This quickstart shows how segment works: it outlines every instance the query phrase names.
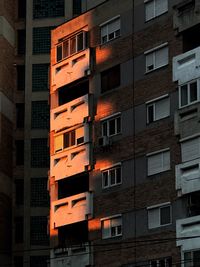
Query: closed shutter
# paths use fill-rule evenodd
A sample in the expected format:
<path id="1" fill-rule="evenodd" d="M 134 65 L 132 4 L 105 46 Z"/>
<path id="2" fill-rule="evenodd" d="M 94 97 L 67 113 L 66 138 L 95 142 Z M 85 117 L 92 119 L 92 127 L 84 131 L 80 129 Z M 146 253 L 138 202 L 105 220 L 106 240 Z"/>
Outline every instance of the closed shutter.
<path id="1" fill-rule="evenodd" d="M 120 19 L 119 18 L 115 20 L 108 24 L 108 34 L 115 32 L 120 29 Z"/>
<path id="2" fill-rule="evenodd" d="M 168 64 L 168 47 L 165 47 L 160 49 L 156 51 L 155 52 L 155 66 L 156 68 L 159 67 L 163 66 L 167 64 Z"/>
<path id="3" fill-rule="evenodd" d="M 148 156 L 148 175 L 152 175 L 170 169 L 170 153 L 169 151 L 165 151 L 154 155 Z"/>
<path id="4" fill-rule="evenodd" d="M 168 97 L 166 98 L 165 98 L 156 102 L 155 103 L 155 120 L 158 120 L 163 118 L 169 116 L 170 110 L 170 106 L 169 97 Z"/>
<path id="5" fill-rule="evenodd" d="M 54 141 L 55 147 L 55 152 L 57 152 L 63 149 L 63 135 L 58 135 L 60 136 L 56 136 L 54 139 L 55 143 Z"/>
<path id="6" fill-rule="evenodd" d="M 146 3 L 145 4 L 145 20 L 147 21 L 155 17 L 154 6 L 154 1 L 150 1 Z"/>
<path id="7" fill-rule="evenodd" d="M 110 237 L 111 233 L 110 231 L 111 229 L 110 220 L 106 220 L 102 221 L 102 236 L 103 238 L 107 238 Z"/>
<path id="8" fill-rule="evenodd" d="M 181 144 L 181 148 L 182 162 L 189 161 L 200 157 L 200 137 L 196 138 L 186 141 Z"/>
<path id="9" fill-rule="evenodd" d="M 169 170 L 170 168 L 170 151 L 167 151 L 163 153 L 163 166 L 162 171 Z"/>
<path id="10" fill-rule="evenodd" d="M 155 16 L 158 16 L 168 11 L 168 0 L 155 0 Z"/>
<path id="11" fill-rule="evenodd" d="M 108 26 L 106 25 L 104 26 L 102 26 L 101 29 L 101 38 L 102 40 L 101 41 L 103 42 L 103 37 L 107 36 L 108 32 L 107 34 L 107 30 Z"/>
<path id="12" fill-rule="evenodd" d="M 149 209 L 148 212 L 148 228 L 150 229 L 155 228 L 160 226 L 160 221 L 159 216 L 160 218 L 160 212 L 159 208 L 155 208 L 153 209 Z"/>

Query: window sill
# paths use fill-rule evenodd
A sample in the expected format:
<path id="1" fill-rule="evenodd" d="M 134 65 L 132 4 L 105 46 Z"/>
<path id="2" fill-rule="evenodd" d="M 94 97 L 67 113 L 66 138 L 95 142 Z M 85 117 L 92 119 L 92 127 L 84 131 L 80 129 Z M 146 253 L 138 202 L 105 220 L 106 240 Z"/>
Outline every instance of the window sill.
<path id="1" fill-rule="evenodd" d="M 99 47 L 100 45 L 100 48 L 104 48 L 102 47 L 116 40 L 117 39 L 118 39 L 122 36 L 120 35 L 104 43 L 100 43 Z"/>
<path id="2" fill-rule="evenodd" d="M 169 65 L 169 63 L 165 64 L 161 66 L 155 68 L 151 70 L 145 72 L 144 74 L 146 75 L 160 69 L 165 67 Z"/>

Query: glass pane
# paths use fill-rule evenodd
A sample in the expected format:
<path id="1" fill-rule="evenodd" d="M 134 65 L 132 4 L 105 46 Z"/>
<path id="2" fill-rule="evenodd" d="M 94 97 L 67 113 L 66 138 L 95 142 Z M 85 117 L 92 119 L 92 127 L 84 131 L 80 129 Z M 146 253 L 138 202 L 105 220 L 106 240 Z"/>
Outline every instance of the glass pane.
<path id="1" fill-rule="evenodd" d="M 198 249 L 197 251 L 193 251 L 193 266 L 195 267 L 199 267 L 200 265 L 200 252 Z"/>
<path id="2" fill-rule="evenodd" d="M 103 187 L 107 187 L 109 185 L 108 182 L 108 171 L 104 171 L 106 172 L 103 172 Z"/>
<path id="3" fill-rule="evenodd" d="M 160 208 L 160 224 L 162 225 L 169 224 L 171 221 L 170 206 L 168 206 L 166 207 Z"/>
<path id="4" fill-rule="evenodd" d="M 63 58 L 65 58 L 69 56 L 69 40 L 65 41 L 63 43 Z"/>
<path id="5" fill-rule="evenodd" d="M 104 122 L 102 126 L 102 134 L 103 136 L 107 136 L 107 122 Z"/>
<path id="6" fill-rule="evenodd" d="M 160 259 L 159 262 L 159 267 L 165 267 L 165 259 Z"/>
<path id="7" fill-rule="evenodd" d="M 187 105 L 188 103 L 188 96 L 187 85 L 183 85 L 182 87 L 181 85 L 181 106 Z"/>
<path id="8" fill-rule="evenodd" d="M 77 36 L 77 40 L 78 46 L 77 44 L 78 48 L 78 52 L 79 51 L 84 49 L 84 43 L 83 45 L 84 40 L 83 37 L 83 33 L 82 33 Z"/>
<path id="9" fill-rule="evenodd" d="M 64 148 L 69 147 L 70 146 L 69 141 L 69 133 L 65 133 L 64 136 Z"/>
<path id="10" fill-rule="evenodd" d="M 76 53 L 76 37 L 73 37 L 70 41 L 70 54 L 72 54 Z"/>
<path id="11" fill-rule="evenodd" d="M 153 267 L 157 267 L 157 261 L 156 260 L 152 260 L 151 262 L 150 260 L 150 266 Z"/>
<path id="12" fill-rule="evenodd" d="M 197 82 L 194 82 L 190 84 L 190 102 L 193 102 L 197 100 Z"/>
<path id="13" fill-rule="evenodd" d="M 63 60 L 62 59 L 62 45 L 58 45 L 60 46 L 57 46 L 57 61 Z"/>
<path id="14" fill-rule="evenodd" d="M 115 129 L 115 123 L 116 119 L 113 119 L 109 121 L 109 135 L 113 135 L 116 134 Z"/>
<path id="15" fill-rule="evenodd" d="M 121 167 L 120 167 L 116 169 L 116 179 L 117 183 L 121 183 Z"/>
<path id="16" fill-rule="evenodd" d="M 76 144 L 75 139 L 76 139 L 75 136 L 75 130 L 71 132 L 71 146 L 72 146 Z"/>
<path id="17" fill-rule="evenodd" d="M 147 107 L 147 111 L 148 115 L 147 113 L 148 119 L 148 123 L 150 123 L 154 121 L 154 105 L 150 105 Z"/>
<path id="18" fill-rule="evenodd" d="M 113 170 L 110 170 L 110 184 L 113 185 L 116 183 L 115 178 L 115 169 L 111 169 Z"/>
<path id="19" fill-rule="evenodd" d="M 121 118 L 119 118 L 121 117 L 117 118 L 117 133 L 120 133 L 121 131 Z"/>
<path id="20" fill-rule="evenodd" d="M 192 257 L 190 256 L 192 256 L 191 253 L 192 252 L 187 252 L 185 253 L 184 254 L 184 267 L 192 267 Z"/>

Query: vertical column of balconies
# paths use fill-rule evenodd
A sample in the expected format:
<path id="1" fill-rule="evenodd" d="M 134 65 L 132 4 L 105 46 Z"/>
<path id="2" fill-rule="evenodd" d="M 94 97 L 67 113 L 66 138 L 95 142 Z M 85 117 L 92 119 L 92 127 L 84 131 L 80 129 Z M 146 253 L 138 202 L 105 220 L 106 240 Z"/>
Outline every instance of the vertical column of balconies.
<path id="1" fill-rule="evenodd" d="M 50 232 L 56 235 L 57 242 L 53 244 L 54 248 L 51 252 L 51 266 L 77 266 L 89 265 L 89 249 L 87 241 L 88 232 L 87 223 L 88 219 L 93 216 L 93 205 L 92 194 L 89 190 L 89 172 L 91 164 L 91 136 L 90 132 L 91 96 L 89 92 L 90 56 L 90 48 L 85 49 L 85 44 L 80 51 L 76 50 L 71 54 L 64 56 L 63 52 L 67 43 L 71 44 L 71 39 L 66 39 L 53 48 L 56 52 L 56 60 L 55 64 L 51 65 L 51 91 L 50 134 L 51 138 L 50 145 L 51 154 L 50 169 L 50 191 L 51 201 L 50 224 Z M 79 33 L 79 34 L 84 41 L 86 32 Z M 77 42 L 77 35 L 73 36 L 75 42 Z M 59 50 L 61 52 L 59 57 Z"/>
<path id="2" fill-rule="evenodd" d="M 175 134 L 179 139 L 181 150 L 181 163 L 176 166 L 176 188 L 178 197 L 180 197 L 185 208 L 185 218 L 176 221 L 177 246 L 181 246 L 181 250 L 185 261 L 187 251 L 200 250 L 200 226 L 200 150 L 200 125 L 199 121 L 200 117 L 200 106 L 199 102 L 200 98 L 200 47 L 197 47 L 173 58 L 173 80 L 178 82 L 179 104 L 179 108 L 175 115 Z"/>

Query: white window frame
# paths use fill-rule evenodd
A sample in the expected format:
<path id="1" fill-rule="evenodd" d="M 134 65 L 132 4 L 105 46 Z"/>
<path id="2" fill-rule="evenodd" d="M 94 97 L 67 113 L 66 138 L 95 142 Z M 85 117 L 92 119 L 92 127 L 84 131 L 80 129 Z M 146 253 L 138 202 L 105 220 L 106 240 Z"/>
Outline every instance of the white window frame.
<path id="1" fill-rule="evenodd" d="M 194 79 L 196 80 L 192 80 L 186 83 L 180 85 L 179 88 L 179 108 L 183 108 L 187 106 L 189 106 L 196 103 L 200 101 L 200 79 Z M 197 82 L 197 100 L 193 101 L 190 101 L 190 84 L 195 83 L 193 82 Z M 181 105 L 181 88 L 186 85 L 187 85 L 187 104 L 183 105 Z"/>
<path id="2" fill-rule="evenodd" d="M 86 49 L 86 31 L 81 31 L 76 34 L 70 37 L 63 40 L 56 45 L 56 62 L 60 62 L 65 59 L 71 57 L 73 55 Z M 83 34 L 83 49 L 79 50 L 78 49 L 78 35 L 81 35 L 79 34 Z M 70 53 L 71 49 L 71 38 L 72 40 L 75 36 L 76 40 L 76 51 L 74 53 Z M 57 47 L 60 47 L 58 46 L 62 46 L 62 58 L 59 60 L 57 60 Z M 68 56 L 64 57 L 64 52 L 63 54 L 64 50 L 63 45 L 65 42 L 68 42 Z"/>
<path id="3" fill-rule="evenodd" d="M 116 214 L 118 215 L 115 215 L 107 217 L 100 219 L 101 223 L 102 235 L 102 239 L 114 238 L 117 237 L 122 236 L 122 215 L 120 214 Z M 112 226 L 112 222 L 118 219 L 119 221 L 119 225 L 115 226 Z M 109 225 L 109 229 L 108 227 L 107 232 L 104 228 L 104 223 L 107 221 Z M 114 234 L 113 236 L 112 230 L 114 230 Z"/>
<path id="4" fill-rule="evenodd" d="M 121 163 L 117 163 L 117 164 L 111 166 L 105 169 L 101 169 L 102 181 L 102 188 L 104 189 L 115 186 L 122 184 L 122 168 Z M 115 175 L 115 183 L 111 184 L 111 173 L 114 169 Z M 107 173 L 108 175 L 108 185 L 105 186 L 104 179 L 104 173 Z M 119 169 L 120 167 L 120 182 L 117 182 L 117 169 Z"/>
<path id="5" fill-rule="evenodd" d="M 168 94 L 167 94 L 165 95 L 164 95 L 154 99 L 147 102 L 146 103 L 147 120 L 147 124 L 151 123 L 153 122 L 167 117 L 170 116 L 170 99 Z M 166 99 L 166 102 L 168 99 L 169 103 L 169 107 L 168 114 L 165 116 L 158 118 L 156 118 L 156 105 L 158 102 L 164 100 L 162 99 Z M 150 107 L 153 106 L 153 121 L 151 122 L 149 120 L 149 107 Z"/>
<path id="6" fill-rule="evenodd" d="M 170 150 L 171 149 L 168 148 L 164 149 L 150 153 L 146 154 L 147 160 L 147 175 L 149 176 L 157 174 L 163 172 L 170 170 L 171 166 L 170 157 Z M 159 170 L 149 173 L 149 163 L 150 165 L 149 160 L 152 155 L 153 156 L 159 155 L 159 153 L 162 157 L 162 168 L 159 169 Z M 164 167 L 164 154 L 169 152 L 169 166 L 165 168 Z"/>
<path id="7" fill-rule="evenodd" d="M 187 263 L 186 259 L 185 258 L 185 253 L 190 253 L 191 262 L 190 260 L 189 262 L 190 266 L 194 266 L 194 252 L 199 251 L 200 253 L 200 249 L 190 249 L 192 250 L 188 250 L 182 251 L 182 260 L 185 264 L 185 261 Z M 183 266 L 185 266 L 184 263 Z"/>
<path id="8" fill-rule="evenodd" d="M 149 262 L 149 266 L 152 267 L 152 262 L 156 262 L 156 266 L 158 267 L 162 266 L 160 265 L 161 261 L 165 261 L 164 262 L 165 267 L 170 267 L 168 264 L 169 260 L 171 261 L 171 265 L 172 267 L 172 258 L 170 257 L 162 257 L 164 258 L 154 259 L 150 260 Z"/>
<path id="9" fill-rule="evenodd" d="M 101 122 L 101 128 L 102 136 L 105 136 L 111 137 L 117 135 L 121 133 L 122 125 L 122 120 L 121 113 L 117 113 L 115 114 L 114 114 L 105 118 L 104 118 L 100 120 Z M 109 133 L 110 129 L 110 124 L 109 126 L 110 120 L 111 122 L 114 118 L 115 122 L 115 131 L 114 131 L 115 133 L 110 135 Z M 120 118 L 120 130 L 118 133 L 117 128 L 117 119 Z M 103 125 L 105 124 L 106 123 L 107 130 L 106 133 L 107 131 L 106 136 L 104 133 Z"/>
<path id="10" fill-rule="evenodd" d="M 118 15 L 111 19 L 101 24 L 100 23 L 101 39 L 101 45 L 105 44 L 121 36 L 121 22 L 120 15 Z M 109 32 L 109 25 L 111 25 L 117 20 L 119 20 L 119 28 L 116 30 L 112 32 Z M 114 35 L 114 37 L 110 39 L 109 38 L 109 34 L 110 34 L 113 33 Z M 103 34 L 104 29 L 106 31 L 106 35 L 104 35 Z M 103 37 L 104 37 L 106 36 L 106 41 L 103 41 Z M 116 33 L 119 31 L 119 34 Z"/>
<path id="11" fill-rule="evenodd" d="M 157 10 L 157 6 L 156 4 L 158 0 L 145 0 L 144 2 L 145 8 L 144 6 L 145 10 L 145 22 L 147 22 L 153 19 L 166 13 L 167 12 L 168 12 L 168 0 L 165 0 L 167 2 L 166 5 L 167 3 L 167 8 L 162 10 L 159 14 Z M 146 8 L 147 10 L 147 5 L 151 4 L 152 2 L 153 13 L 152 17 L 148 18 L 147 17 Z M 164 1 L 164 0 L 160 0 L 163 1 Z"/>
<path id="12" fill-rule="evenodd" d="M 172 206 L 170 202 L 165 202 L 167 203 L 164 203 L 147 207 L 148 217 L 148 229 L 152 229 L 160 227 L 164 227 L 169 225 L 172 224 Z M 165 208 L 168 207 L 170 208 L 170 222 L 166 224 L 161 224 L 161 212 L 162 208 Z M 150 227 L 150 215 L 149 211 L 153 211 L 151 210 L 156 210 L 158 211 L 158 215 L 157 222 L 153 225 L 155 226 L 151 225 Z"/>
<path id="13" fill-rule="evenodd" d="M 169 51 L 168 42 L 164 43 L 156 47 L 144 52 L 145 58 L 145 73 L 148 73 L 154 71 L 163 67 L 167 65 L 168 65 L 169 61 Z M 156 56 L 159 51 L 163 50 L 166 49 L 167 49 L 167 61 L 164 63 L 160 65 L 156 65 Z M 148 69 L 149 66 L 147 64 L 148 56 L 152 56 L 152 64 L 153 68 L 152 69 Z"/>

